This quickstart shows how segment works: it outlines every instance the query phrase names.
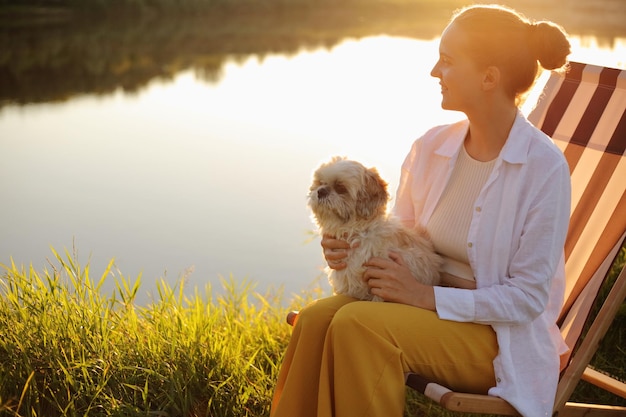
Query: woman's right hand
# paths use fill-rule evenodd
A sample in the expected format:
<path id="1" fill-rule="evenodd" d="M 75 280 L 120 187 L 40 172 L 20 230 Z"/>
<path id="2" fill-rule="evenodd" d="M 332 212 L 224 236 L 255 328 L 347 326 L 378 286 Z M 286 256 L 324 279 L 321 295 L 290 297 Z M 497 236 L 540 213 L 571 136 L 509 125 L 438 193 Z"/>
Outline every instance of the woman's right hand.
<path id="1" fill-rule="evenodd" d="M 321 241 L 321 245 L 323 249 L 323 253 L 329 268 L 336 270 L 341 270 L 347 268 L 346 260 L 350 246 L 346 240 L 338 239 L 333 236 L 327 235 L 323 235 Z"/>

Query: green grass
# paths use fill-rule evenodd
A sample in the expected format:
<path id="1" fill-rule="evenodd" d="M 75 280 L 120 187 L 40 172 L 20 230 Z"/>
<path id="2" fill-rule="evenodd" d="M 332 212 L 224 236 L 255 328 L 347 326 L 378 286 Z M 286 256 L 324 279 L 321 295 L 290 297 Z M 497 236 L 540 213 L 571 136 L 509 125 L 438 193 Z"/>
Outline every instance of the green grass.
<path id="1" fill-rule="evenodd" d="M 146 307 L 137 307 L 133 302 L 141 282 L 118 276 L 116 292 L 106 296 L 100 293 L 102 282 L 111 276 L 112 262 L 101 276 L 92 279 L 88 265 L 83 268 L 67 253 L 65 258 L 55 253 L 58 265 L 41 273 L 9 266 L 1 281 L 0 332 L 0 415 L 25 416 L 259 416 L 268 414 L 270 399 L 279 364 L 291 330 L 283 321 L 288 308 L 297 308 L 307 299 L 298 297 L 289 307 L 281 307 L 278 298 L 257 294 L 248 282 L 224 281 L 224 288 L 216 292 L 208 285 L 203 295 L 197 292 L 191 297 L 184 296 L 184 278 L 174 289 L 164 282 L 158 284 L 159 300 Z"/>
<path id="2" fill-rule="evenodd" d="M 187 297 L 183 277 L 174 288 L 163 282 L 158 282 L 158 299 L 148 306 L 140 307 L 133 302 L 140 287 L 140 279 L 129 279 L 115 271 L 112 261 L 101 275 L 93 275 L 88 265 L 82 267 L 71 253 L 59 254 L 54 252 L 54 262 L 42 272 L 14 265 L 6 266 L 0 280 L 0 416 L 186 416 L 267 416 L 278 370 L 291 330 L 284 320 L 286 313 L 322 295 L 320 290 L 309 290 L 284 305 L 284 297 L 280 292 L 261 295 L 249 281 L 222 280 L 222 288 L 205 287 L 203 294 L 197 290 Z M 624 334 L 624 315 L 622 310 L 618 330 L 610 331 L 605 342 L 611 348 L 596 356 L 609 360 L 613 368 L 624 370 L 623 340 Z M 426 399 L 409 392 L 406 415 L 421 416 L 447 416 Z M 116 289 L 110 294 L 103 294 L 102 285 L 107 279 L 116 279 Z M 622 358 L 616 359 L 616 349 L 621 350 Z"/>

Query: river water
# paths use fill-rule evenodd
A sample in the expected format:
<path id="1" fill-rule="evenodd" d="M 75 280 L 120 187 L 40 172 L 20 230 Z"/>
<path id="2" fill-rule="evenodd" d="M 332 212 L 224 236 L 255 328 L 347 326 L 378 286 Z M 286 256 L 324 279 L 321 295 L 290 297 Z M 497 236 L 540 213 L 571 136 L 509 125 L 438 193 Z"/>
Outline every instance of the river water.
<path id="1" fill-rule="evenodd" d="M 255 282 L 259 291 L 283 286 L 288 296 L 316 284 L 328 289 L 321 269 L 323 265 L 320 247 L 305 203 L 312 170 L 335 154 L 346 156 L 378 168 L 394 196 L 400 165 L 413 140 L 431 126 L 456 120 L 462 115 L 440 110 L 439 82 L 428 74 L 437 57 L 438 38 L 423 39 L 386 35 L 344 39 L 330 46 L 310 47 L 287 53 L 226 54 L 218 71 L 211 74 L 193 67 L 171 72 L 169 77 L 155 77 L 136 89 L 115 88 L 103 94 L 84 92 L 64 99 L 5 102 L 0 109 L 0 264 L 32 265 L 37 271 L 48 267 L 51 250 L 76 252 L 80 262 L 91 266 L 91 275 L 99 277 L 112 257 L 119 272 L 133 280 L 141 274 L 143 283 L 136 301 L 143 304 L 155 296 L 155 282 L 162 278 L 172 285 L 185 276 L 187 289 L 219 286 L 220 276 Z M 626 38 L 613 38 L 609 44 L 591 35 L 572 35 L 573 60 L 624 68 L 626 61 Z M 109 292 L 116 285 L 111 275 L 102 290 Z"/>

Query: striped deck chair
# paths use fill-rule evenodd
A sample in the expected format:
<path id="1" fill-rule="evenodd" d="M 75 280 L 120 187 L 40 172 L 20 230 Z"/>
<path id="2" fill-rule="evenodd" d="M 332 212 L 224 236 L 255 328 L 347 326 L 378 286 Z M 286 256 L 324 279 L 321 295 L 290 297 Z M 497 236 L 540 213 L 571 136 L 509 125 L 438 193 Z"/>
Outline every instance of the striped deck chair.
<path id="1" fill-rule="evenodd" d="M 584 338 L 582 333 L 599 290 L 620 250 L 626 243 L 626 71 L 572 62 L 567 74 L 552 73 L 545 86 L 536 106 L 529 114 L 529 120 L 550 136 L 563 151 L 569 163 L 572 181 L 572 208 L 569 231 L 565 247 L 567 284 L 564 304 L 559 323 L 570 352 L 562 359 L 563 369 L 557 391 L 554 415 L 559 417 L 606 416 L 626 416 L 626 407 L 567 403 L 578 382 L 582 379 L 626 399 L 626 384 L 589 368 L 588 364 L 626 296 L 626 270 L 623 266 L 599 311 L 589 326 Z M 443 408 L 454 411 L 498 415 L 519 415 L 515 409 L 505 401 L 496 397 L 455 392 L 415 374 L 407 374 L 406 385 L 417 390 L 440 404 Z M 293 325 L 298 312 L 290 312 L 286 320 Z"/>
<path id="2" fill-rule="evenodd" d="M 594 416 L 626 416 L 626 408 L 567 402 L 581 378 L 626 399 L 626 384 L 589 368 L 588 364 L 626 296 L 626 273 L 623 266 L 604 303 L 581 341 L 583 329 L 600 288 L 620 250 L 626 242 L 626 71 L 572 62 L 567 74 L 552 73 L 545 86 L 536 106 L 529 115 L 529 120 L 552 138 L 564 153 L 569 164 L 572 182 L 572 210 L 565 250 L 566 262 L 566 293 L 559 324 L 570 351 L 562 360 L 564 368 L 559 382 L 554 410 L 559 417 Z M 407 385 L 425 394 L 448 410 L 486 414 L 519 415 L 513 407 L 500 398 L 452 392 L 448 389 L 414 374 L 408 374 Z"/>

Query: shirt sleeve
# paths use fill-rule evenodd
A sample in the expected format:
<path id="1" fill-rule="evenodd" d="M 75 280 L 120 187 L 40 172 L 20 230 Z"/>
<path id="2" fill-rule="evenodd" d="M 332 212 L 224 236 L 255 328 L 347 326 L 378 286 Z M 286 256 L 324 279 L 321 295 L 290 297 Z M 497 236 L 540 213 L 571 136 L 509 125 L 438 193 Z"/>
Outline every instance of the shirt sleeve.
<path id="1" fill-rule="evenodd" d="M 438 316 L 442 319 L 463 322 L 475 322 L 475 303 L 473 295 L 475 290 L 468 290 L 455 288 L 434 286 L 436 308 Z"/>

